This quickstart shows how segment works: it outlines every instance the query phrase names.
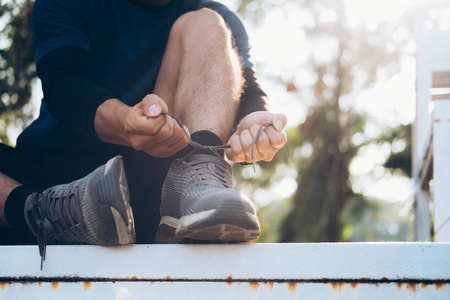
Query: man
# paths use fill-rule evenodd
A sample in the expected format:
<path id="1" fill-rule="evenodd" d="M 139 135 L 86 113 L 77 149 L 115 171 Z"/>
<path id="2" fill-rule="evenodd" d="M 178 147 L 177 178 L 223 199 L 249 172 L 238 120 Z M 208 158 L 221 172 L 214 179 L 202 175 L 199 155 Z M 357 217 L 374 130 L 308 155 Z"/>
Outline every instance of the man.
<path id="1" fill-rule="evenodd" d="M 241 163 L 271 159 L 286 142 L 284 115 L 267 113 L 264 93 L 257 84 L 249 57 L 248 39 L 240 20 L 223 5 L 211 1 L 193 0 L 35 0 L 32 28 L 35 35 L 36 63 L 44 94 L 39 117 L 19 136 L 15 150 L 0 144 L 0 219 L 3 225 L 12 226 L 13 230 L 2 230 L 2 243 L 30 243 L 37 236 L 41 254 L 45 259 L 45 246 L 49 243 L 85 243 L 101 245 L 154 242 L 177 243 L 192 240 L 228 242 L 243 242 L 256 239 L 259 234 L 259 225 L 253 205 L 248 198 L 233 189 L 230 166 L 223 158 L 223 144 L 228 143 L 225 153 L 230 160 Z M 239 123 L 237 129 L 231 134 L 234 125 Z"/>

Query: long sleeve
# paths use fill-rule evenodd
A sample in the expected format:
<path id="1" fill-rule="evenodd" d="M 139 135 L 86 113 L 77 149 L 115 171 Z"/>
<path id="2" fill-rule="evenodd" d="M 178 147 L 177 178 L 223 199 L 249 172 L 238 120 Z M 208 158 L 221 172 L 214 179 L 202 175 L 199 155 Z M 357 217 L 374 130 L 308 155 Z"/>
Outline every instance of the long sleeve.
<path id="1" fill-rule="evenodd" d="M 41 58 L 37 66 L 37 72 L 42 82 L 44 98 L 50 112 L 55 119 L 79 134 L 97 139 L 94 128 L 94 121 L 95 113 L 99 105 L 108 99 L 115 98 L 113 94 L 99 86 L 88 78 L 88 54 L 84 49 L 77 47 L 63 47 L 53 51 Z"/>

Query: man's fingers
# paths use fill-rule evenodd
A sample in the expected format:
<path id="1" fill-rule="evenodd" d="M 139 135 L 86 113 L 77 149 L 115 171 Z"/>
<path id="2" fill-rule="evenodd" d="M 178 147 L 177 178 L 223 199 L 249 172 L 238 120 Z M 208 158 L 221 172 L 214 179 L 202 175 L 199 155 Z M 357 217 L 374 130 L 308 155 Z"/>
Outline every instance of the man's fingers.
<path id="1" fill-rule="evenodd" d="M 271 122 L 273 125 L 273 127 L 276 131 L 281 132 L 284 128 L 286 126 L 287 120 L 286 116 L 283 114 L 274 114 Z"/>
<path id="2" fill-rule="evenodd" d="M 160 116 L 162 110 L 166 110 L 167 112 L 168 108 L 167 105 L 161 98 L 154 94 L 149 94 L 151 95 L 146 95 L 142 101 L 141 100 L 141 105 L 142 111 L 145 116 L 149 118 L 155 118 L 159 116 Z"/>
<path id="3" fill-rule="evenodd" d="M 266 126 L 262 127 L 262 129 L 260 125 L 254 125 L 251 129 L 251 133 L 254 140 L 255 147 L 253 153 L 255 161 L 260 160 L 265 160 L 272 156 L 272 154 L 273 150 L 271 146 L 269 137 L 266 132 Z M 259 130 L 259 134 L 258 136 L 258 132 Z"/>
<path id="4" fill-rule="evenodd" d="M 240 141 L 245 157 L 245 161 L 247 162 L 251 162 L 251 151 L 253 143 L 253 137 L 250 132 L 249 130 L 245 130 L 241 132 L 240 137 Z"/>
<path id="5" fill-rule="evenodd" d="M 253 156 L 255 161 L 263 160 L 268 161 L 272 160 L 278 150 L 282 148 L 286 144 L 287 140 L 286 134 L 284 131 L 287 121 L 285 114 L 275 114 L 267 112 L 254 112 L 243 118 L 237 130 L 230 139 L 229 142 L 231 149 L 227 150 L 226 153 L 229 159 L 235 162 L 251 162 L 252 150 L 253 143 L 254 143 Z M 268 125 L 261 127 L 265 123 L 271 123 L 271 126 Z"/>
<path id="6" fill-rule="evenodd" d="M 190 132 L 188 128 L 188 127 L 183 125 L 184 130 L 185 134 L 186 135 L 187 134 L 190 138 Z"/>
<path id="7" fill-rule="evenodd" d="M 170 144 L 165 142 L 159 143 L 152 145 L 152 147 L 148 149 L 142 149 L 145 151 L 149 154 L 153 156 L 162 158 L 167 157 L 169 157 L 175 154 L 179 151 L 181 150 L 188 145 L 188 142 L 184 141 L 182 137 L 181 139 Z"/>
<path id="8" fill-rule="evenodd" d="M 159 130 L 153 134 L 152 142 L 156 143 L 162 142 L 168 140 L 169 140 L 178 132 L 177 129 L 177 125 L 178 126 L 171 118 L 167 118 L 167 116 L 162 116 L 160 117 L 165 117 L 166 119 L 165 123 L 161 126 Z"/>
<path id="9" fill-rule="evenodd" d="M 186 147 L 189 143 L 189 138 L 188 140 L 184 133 L 183 132 L 183 135 L 178 137 L 178 140 L 176 136 L 172 139 L 171 140 L 169 146 L 168 144 L 168 149 L 172 150 L 175 153 L 181 150 Z"/>
<path id="10" fill-rule="evenodd" d="M 158 130 L 152 134 L 142 134 L 147 136 L 149 143 L 155 144 L 164 143 L 168 145 L 173 144 L 184 139 L 184 143 L 188 143 L 189 139 L 184 131 L 176 122 L 176 121 L 169 117 L 168 116 L 165 122 Z M 160 117 L 165 117 L 164 115 Z M 154 121 L 153 120 L 148 121 Z"/>
<path id="11" fill-rule="evenodd" d="M 141 111 L 137 111 L 127 117 L 126 123 L 127 133 L 131 134 L 154 135 L 166 124 L 167 120 L 166 116 L 162 115 L 156 118 L 149 118 L 143 115 Z"/>
<path id="12" fill-rule="evenodd" d="M 226 150 L 227 157 L 231 160 L 235 162 L 244 162 L 245 160 L 245 155 L 241 144 L 239 135 L 233 135 L 228 142 L 231 148 Z"/>
<path id="13" fill-rule="evenodd" d="M 173 155 L 184 148 L 189 144 L 189 140 L 183 130 L 176 124 L 175 125 L 173 132 L 170 136 L 162 137 L 158 139 L 158 136 L 154 137 L 150 140 L 149 136 L 140 136 L 141 141 L 144 145 L 142 149 L 138 150 L 144 150 L 149 154 L 156 157 L 168 157 Z"/>
<path id="14" fill-rule="evenodd" d="M 271 146 L 276 149 L 280 149 L 281 148 L 286 144 L 287 140 L 286 133 L 283 131 L 279 132 L 276 130 L 271 126 L 269 126 L 266 130 L 266 132 L 269 138 Z"/>

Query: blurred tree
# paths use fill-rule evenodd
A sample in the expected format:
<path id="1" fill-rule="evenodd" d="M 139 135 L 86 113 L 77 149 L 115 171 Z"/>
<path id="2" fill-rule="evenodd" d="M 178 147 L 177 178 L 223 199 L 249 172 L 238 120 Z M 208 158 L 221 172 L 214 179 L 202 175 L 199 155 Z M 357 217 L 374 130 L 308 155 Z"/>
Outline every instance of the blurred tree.
<path id="1" fill-rule="evenodd" d="M 2 28 L 0 35 L 0 141 L 7 144 L 11 143 L 6 132 L 10 126 L 25 127 L 31 119 L 32 115 L 32 111 L 25 106 L 30 102 L 32 82 L 36 77 L 34 59 L 34 50 L 32 44 L 32 33 L 30 29 L 31 13 L 33 1 L 29 0 L 19 0 L 11 1 L 0 0 L 0 28 Z"/>
<path id="2" fill-rule="evenodd" d="M 374 141 L 380 143 L 386 143 L 386 142 L 391 144 L 391 152 L 389 156 L 383 166 L 393 172 L 398 172 L 402 175 L 407 177 L 411 177 L 412 157 L 412 124 L 403 125 L 403 124 L 393 128 L 386 128 L 384 132 Z"/>
<path id="3" fill-rule="evenodd" d="M 286 1 L 276 1 L 244 0 L 239 7 L 244 16 L 259 21 L 266 11 L 275 5 L 279 8 L 285 5 L 291 10 L 295 4 L 302 12 L 302 17 L 308 20 L 303 27 L 313 50 L 307 66 L 302 66 L 311 74 L 315 74 L 316 80 L 311 86 L 299 84 L 295 74 L 278 74 L 280 81 L 285 81 L 287 91 L 298 93 L 303 102 L 312 103 L 304 123 L 299 126 L 295 145 L 290 139 L 287 146 L 279 155 L 283 164 L 288 161 L 285 156 L 293 155 L 292 149 L 310 149 L 309 154 L 291 162 L 296 167 L 298 187 L 289 210 L 285 204 L 276 204 L 288 213 L 278 225 L 282 232 L 276 235 L 279 241 L 303 242 L 308 241 L 339 241 L 350 236 L 343 237 L 343 221 L 351 223 L 350 216 L 356 221 L 358 213 L 363 214 L 370 203 L 352 191 L 350 180 L 349 166 L 359 149 L 368 141 L 354 142 L 355 134 L 364 135 L 365 117 L 354 111 L 349 104 L 357 92 L 371 86 L 383 71 L 388 77 L 398 69 L 398 60 L 404 40 L 393 38 L 400 25 L 381 23 L 375 28 L 367 28 L 363 23 L 358 26 L 348 24 L 344 0 L 303 0 L 293 4 Z M 261 164 L 260 176 L 262 185 L 273 182 L 270 173 L 275 171 L 280 159 L 268 164 Z M 313 100 L 306 98 L 302 91 L 310 89 Z M 261 211 L 263 215 L 274 210 L 267 207 Z M 258 181 L 257 177 L 252 179 L 254 183 Z M 356 215 L 347 214 L 350 210 Z"/>

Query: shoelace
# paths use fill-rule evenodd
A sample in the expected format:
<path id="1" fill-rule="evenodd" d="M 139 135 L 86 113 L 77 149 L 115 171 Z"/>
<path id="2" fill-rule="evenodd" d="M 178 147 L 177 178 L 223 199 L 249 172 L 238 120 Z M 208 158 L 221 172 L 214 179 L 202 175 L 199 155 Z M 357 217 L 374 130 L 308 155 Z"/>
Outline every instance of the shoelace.
<path id="1" fill-rule="evenodd" d="M 211 158 L 205 157 L 199 157 L 194 160 L 190 161 L 185 159 L 186 164 L 193 168 L 199 176 L 203 184 L 219 188 L 232 188 L 231 171 L 226 165 L 219 163 L 212 163 Z M 186 158 L 193 154 L 197 150 L 195 150 L 184 157 Z M 219 157 L 222 162 L 224 158 Z"/>
<path id="2" fill-rule="evenodd" d="M 72 201 L 70 200 L 72 193 L 57 197 L 54 197 L 53 194 L 47 193 L 42 196 L 42 204 L 39 206 L 39 196 L 33 198 L 33 215 L 41 217 L 37 223 L 38 226 L 37 231 L 37 236 L 39 251 L 41 258 L 41 270 L 43 270 L 43 264 L 46 258 L 46 249 L 48 244 L 56 241 L 53 237 L 57 236 L 59 231 L 67 231 L 75 235 L 82 233 L 76 226 L 76 218 L 81 219 L 80 211 L 77 206 L 71 205 Z M 60 221 L 65 223 L 64 226 L 57 225 L 55 221 Z M 46 215 L 46 217 L 42 219 L 41 215 Z"/>
<path id="3" fill-rule="evenodd" d="M 210 146 L 205 146 L 198 143 L 192 140 L 189 134 L 180 120 L 174 115 L 164 110 L 161 111 L 162 114 L 171 116 L 183 130 L 185 134 L 189 140 L 189 145 L 195 149 L 198 150 L 209 150 L 211 151 L 218 156 L 221 157 L 218 153 L 219 150 L 231 149 L 231 146 L 227 144 L 226 145 Z M 263 122 L 265 123 L 261 124 L 257 131 L 254 139 L 252 144 L 251 153 L 251 159 L 254 172 L 256 173 L 256 170 L 254 156 L 254 151 L 257 139 L 258 139 L 261 131 L 265 126 L 272 126 L 274 125 L 270 122 Z"/>

